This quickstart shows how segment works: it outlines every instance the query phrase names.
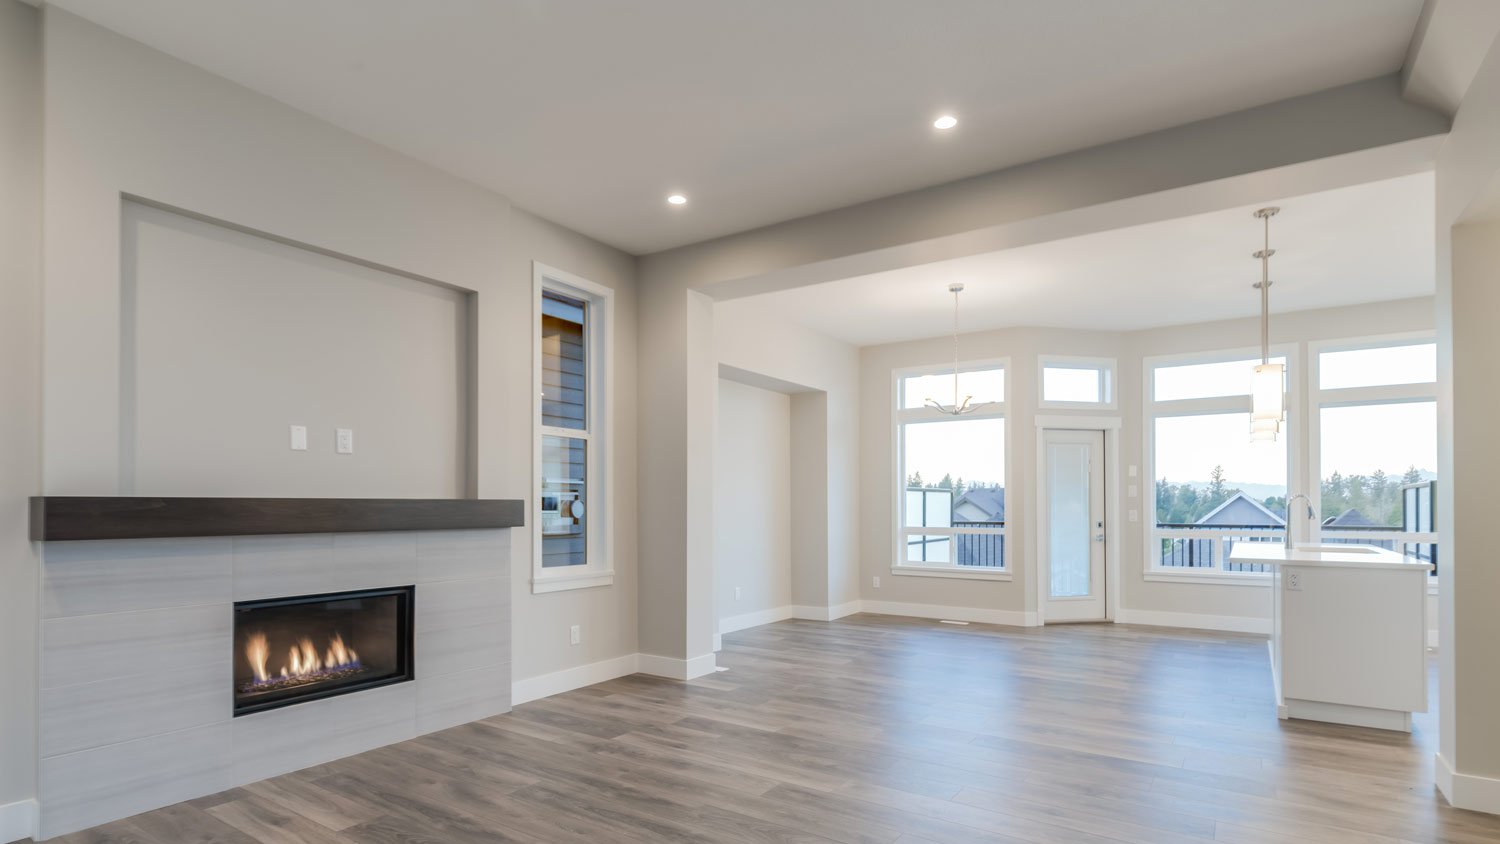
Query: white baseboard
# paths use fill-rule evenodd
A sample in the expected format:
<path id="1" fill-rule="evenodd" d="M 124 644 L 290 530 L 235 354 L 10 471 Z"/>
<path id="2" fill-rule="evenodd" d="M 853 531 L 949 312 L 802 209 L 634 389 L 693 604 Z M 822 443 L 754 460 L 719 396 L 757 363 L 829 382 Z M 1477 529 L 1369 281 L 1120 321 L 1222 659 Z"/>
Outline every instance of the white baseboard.
<path id="1" fill-rule="evenodd" d="M 517 705 L 632 674 L 638 671 L 638 654 L 629 654 L 619 657 L 513 682 L 512 687 L 512 705 Z"/>
<path id="2" fill-rule="evenodd" d="M 896 602 L 866 600 L 862 602 L 862 611 L 867 613 L 941 620 L 949 620 L 1015 626 L 1036 626 L 1038 622 L 1037 613 L 1033 612 Z"/>
<path id="3" fill-rule="evenodd" d="M 794 608 L 788 605 L 722 618 L 718 624 L 718 634 L 724 634 L 759 626 L 792 618 Z"/>
<path id="4" fill-rule="evenodd" d="M 1500 779 L 1464 774 L 1455 771 L 1442 754 L 1438 752 L 1435 756 L 1435 777 L 1436 785 L 1451 805 L 1458 808 L 1500 815 Z"/>
<path id="5" fill-rule="evenodd" d="M 1269 618 L 1229 616 L 1122 608 L 1116 612 L 1115 622 L 1133 624 L 1270 635 L 1272 622 Z"/>
<path id="6" fill-rule="evenodd" d="M 38 806 L 35 800 L 29 799 L 0 805 L 0 844 L 6 844 L 35 836 Z"/>
<path id="7" fill-rule="evenodd" d="M 855 600 L 846 603 L 824 607 L 814 606 L 791 606 L 791 617 L 803 620 L 830 621 L 863 611 L 864 601 Z"/>
<path id="8" fill-rule="evenodd" d="M 682 659 L 642 653 L 636 655 L 638 660 L 637 672 L 677 680 L 688 680 L 714 673 L 716 669 L 716 655 L 711 653 L 688 659 Z"/>

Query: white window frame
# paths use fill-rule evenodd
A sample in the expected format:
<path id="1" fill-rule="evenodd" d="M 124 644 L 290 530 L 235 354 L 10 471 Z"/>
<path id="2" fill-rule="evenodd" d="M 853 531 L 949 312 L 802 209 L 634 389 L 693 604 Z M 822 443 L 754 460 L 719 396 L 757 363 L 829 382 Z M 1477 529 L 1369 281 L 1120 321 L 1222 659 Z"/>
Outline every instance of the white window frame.
<path id="1" fill-rule="evenodd" d="M 1112 410 L 1118 408 L 1118 367 L 1116 358 L 1058 355 L 1041 355 L 1037 362 L 1038 407 L 1045 409 L 1071 409 Z M 1045 371 L 1049 368 L 1089 370 L 1098 372 L 1103 400 L 1098 402 L 1048 401 L 1045 397 Z"/>
<path id="2" fill-rule="evenodd" d="M 611 446 L 614 427 L 614 379 L 615 295 L 612 289 L 567 272 L 534 261 L 532 426 L 533 430 L 533 469 L 528 508 L 531 514 L 533 561 L 531 582 L 533 594 L 612 585 L 614 580 L 614 540 L 611 515 L 615 488 Z M 582 430 L 542 425 L 542 341 L 541 318 L 544 289 L 587 302 L 590 307 L 586 324 L 587 386 L 586 428 Z M 586 440 L 587 498 L 586 565 L 544 569 L 541 524 L 537 509 L 542 483 L 542 440 L 546 435 Z"/>
<path id="3" fill-rule="evenodd" d="M 963 361 L 959 363 L 959 372 L 998 369 L 1004 371 L 1004 394 L 1001 401 L 989 403 L 962 417 L 953 417 L 927 407 L 902 408 L 901 379 L 914 376 L 950 374 L 954 371 L 951 363 L 892 369 L 890 405 L 892 412 L 891 480 L 892 484 L 892 575 L 999 581 L 1013 581 L 1012 549 L 1007 547 L 1004 567 L 985 570 L 949 565 L 929 565 L 911 564 L 906 561 L 906 535 L 903 516 L 906 481 L 903 450 L 904 445 L 903 428 L 907 423 L 934 422 L 952 420 L 1005 419 L 1005 476 L 1003 480 L 1007 493 L 1005 526 L 1000 528 L 953 528 L 927 527 L 912 530 L 925 535 L 950 535 L 967 534 L 1009 536 L 1009 526 L 1014 522 L 1013 503 L 1010 496 L 1013 459 L 1012 444 L 1014 437 L 1007 411 L 1013 380 L 1009 357 Z"/>
<path id="4" fill-rule="evenodd" d="M 1343 407 L 1438 401 L 1438 381 L 1359 387 L 1323 389 L 1321 385 L 1321 354 L 1329 352 L 1351 351 L 1436 343 L 1435 334 L 1429 330 L 1317 341 L 1308 343 L 1308 433 L 1307 490 L 1321 492 L 1321 410 L 1325 407 Z M 1363 538 L 1419 544 L 1432 543 L 1442 547 L 1437 532 L 1371 532 L 1362 537 L 1358 531 L 1338 531 L 1339 538 Z M 1308 541 L 1320 542 L 1322 538 L 1322 520 L 1331 515 L 1322 513 L 1320 500 L 1316 506 L 1319 518 Z M 1428 592 L 1435 595 L 1442 577 L 1440 572 L 1429 578 Z"/>
<path id="5" fill-rule="evenodd" d="M 1258 359 L 1262 351 L 1257 347 L 1242 348 L 1146 357 L 1142 367 L 1143 427 L 1144 466 L 1152 475 L 1143 486 L 1147 498 L 1143 503 L 1147 518 L 1144 528 L 1144 579 L 1148 581 L 1224 584 L 1266 587 L 1272 580 L 1268 572 L 1230 572 L 1218 568 L 1224 559 L 1224 535 L 1206 536 L 1184 529 L 1158 529 L 1156 525 L 1157 475 L 1155 461 L 1155 420 L 1161 417 L 1248 413 L 1252 410 L 1250 391 L 1251 372 L 1246 372 L 1245 395 L 1157 401 L 1154 395 L 1155 371 L 1159 368 Z M 1299 441 L 1295 421 L 1298 417 L 1292 398 L 1300 394 L 1300 343 L 1273 345 L 1270 349 L 1271 357 L 1284 357 L 1287 362 L 1287 380 L 1285 397 L 1286 417 L 1281 435 L 1286 441 L 1288 495 L 1291 493 Z M 1216 540 L 1215 567 L 1187 569 L 1160 565 L 1161 539 L 1205 539 Z M 1279 541 L 1285 536 L 1283 532 L 1269 532 Z M 1251 436 L 1247 427 L 1245 437 Z"/>

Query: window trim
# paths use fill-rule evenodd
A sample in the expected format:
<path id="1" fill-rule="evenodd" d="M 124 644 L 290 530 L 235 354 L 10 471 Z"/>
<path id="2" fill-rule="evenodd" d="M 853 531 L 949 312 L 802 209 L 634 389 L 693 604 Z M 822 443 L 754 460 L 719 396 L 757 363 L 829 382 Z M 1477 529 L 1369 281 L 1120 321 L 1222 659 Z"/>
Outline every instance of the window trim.
<path id="1" fill-rule="evenodd" d="M 1118 363 L 1117 358 L 1043 354 L 1038 356 L 1037 371 L 1037 393 L 1038 407 L 1044 409 L 1067 409 L 1112 410 L 1118 409 Z M 1099 372 L 1104 400 L 1099 402 L 1051 401 L 1046 399 L 1045 371 L 1049 368 L 1091 370 Z"/>
<path id="2" fill-rule="evenodd" d="M 1143 465 L 1151 474 L 1142 487 L 1146 497 L 1142 504 L 1148 519 L 1143 520 L 1143 579 L 1147 581 L 1268 587 L 1272 580 L 1269 572 L 1229 572 L 1216 568 L 1210 571 L 1186 570 L 1161 565 L 1156 522 L 1156 466 L 1155 419 L 1162 417 L 1248 413 L 1252 410 L 1248 382 L 1245 395 L 1163 400 L 1154 399 L 1155 372 L 1157 368 L 1259 359 L 1260 347 L 1237 348 L 1148 356 L 1142 359 Z M 1286 444 L 1286 475 L 1289 495 L 1296 475 L 1297 456 L 1301 441 L 1298 434 L 1296 397 L 1301 396 L 1301 342 L 1272 344 L 1270 356 L 1286 358 L 1287 371 L 1284 398 L 1286 417 L 1283 430 Z"/>
<path id="3" fill-rule="evenodd" d="M 1439 401 L 1439 381 L 1325 389 L 1321 388 L 1321 354 L 1326 353 L 1413 345 L 1436 344 L 1436 332 L 1428 330 L 1311 341 L 1307 343 L 1308 374 L 1306 389 L 1307 401 L 1307 489 L 1321 491 L 1321 410 L 1326 407 L 1351 407 Z M 1318 506 L 1319 523 L 1312 527 L 1312 534 L 1306 541 L 1319 543 L 1322 539 L 1322 520 L 1329 515 L 1321 512 L 1321 500 Z M 1421 538 L 1417 542 L 1430 542 L 1441 546 L 1436 530 L 1425 534 L 1415 534 Z M 1429 578 L 1429 594 L 1435 594 L 1441 574 L 1435 570 Z"/>
<path id="4" fill-rule="evenodd" d="M 890 407 L 891 411 L 891 469 L 888 477 L 892 485 L 891 501 L 892 543 L 890 572 L 894 576 L 915 576 L 974 580 L 1011 581 L 1014 577 L 1014 568 L 1009 554 L 1003 567 L 983 570 L 965 570 L 955 565 L 947 566 L 912 564 L 905 560 L 905 532 L 902 516 L 905 489 L 902 430 L 905 424 L 942 421 L 954 418 L 926 407 L 902 408 L 901 382 L 906 377 L 951 373 L 953 369 L 951 362 L 891 369 Z M 1012 489 L 1013 433 L 1009 411 L 1013 380 L 1009 356 L 959 361 L 959 372 L 1000 369 L 1004 372 L 1004 391 L 1001 399 L 960 418 L 965 420 L 1000 419 L 1005 421 L 1005 466 L 1003 482 L 1007 490 Z M 975 529 L 971 532 L 1009 537 L 1013 516 L 1012 503 L 1007 496 L 1005 526 L 1000 528 Z M 924 528 L 928 535 L 957 534 L 957 528 Z"/>
<path id="5" fill-rule="evenodd" d="M 533 595 L 614 584 L 614 536 L 612 516 L 616 474 L 613 470 L 614 386 L 615 291 L 609 288 L 565 271 L 533 261 L 533 335 L 532 390 L 532 474 L 527 506 L 531 517 L 532 555 L 531 583 Z M 590 306 L 590 317 L 585 327 L 588 359 L 586 425 L 583 431 L 542 425 L 542 341 L 541 318 L 544 289 L 586 301 Z M 544 570 L 540 518 L 537 509 L 542 475 L 542 440 L 546 435 L 586 440 L 588 482 L 594 492 L 588 497 L 588 524 L 586 535 L 586 564 Z"/>

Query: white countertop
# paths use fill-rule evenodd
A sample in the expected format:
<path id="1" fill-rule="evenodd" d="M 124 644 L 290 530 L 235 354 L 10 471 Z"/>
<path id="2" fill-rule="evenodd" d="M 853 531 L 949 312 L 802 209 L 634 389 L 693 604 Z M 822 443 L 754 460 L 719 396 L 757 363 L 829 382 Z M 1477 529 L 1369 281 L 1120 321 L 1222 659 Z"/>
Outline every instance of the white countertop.
<path id="1" fill-rule="evenodd" d="M 1431 571 L 1432 564 L 1417 561 L 1387 549 L 1366 545 L 1299 545 L 1289 550 L 1279 543 L 1261 542 L 1236 542 L 1230 555 L 1232 562 L 1319 567 L 1390 569 L 1417 571 Z"/>

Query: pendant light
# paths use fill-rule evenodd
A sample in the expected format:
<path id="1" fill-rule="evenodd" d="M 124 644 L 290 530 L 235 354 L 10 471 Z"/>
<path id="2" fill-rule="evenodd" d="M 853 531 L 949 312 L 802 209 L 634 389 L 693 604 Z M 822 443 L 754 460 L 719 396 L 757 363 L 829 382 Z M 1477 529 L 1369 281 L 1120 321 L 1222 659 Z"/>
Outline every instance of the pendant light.
<path id="1" fill-rule="evenodd" d="M 966 394 L 960 402 L 959 393 L 959 351 L 958 328 L 958 295 L 964 288 L 963 283 L 951 283 L 948 288 L 954 297 L 953 338 L 954 350 L 953 385 L 953 404 L 945 405 L 930 397 L 924 402 L 927 407 L 951 416 L 961 416 L 972 412 L 990 403 L 987 402 L 971 404 L 972 396 Z"/>
<path id="2" fill-rule="evenodd" d="M 1275 441 L 1285 419 L 1284 364 L 1269 362 L 1269 290 L 1272 284 L 1269 275 L 1269 258 L 1276 253 L 1269 246 L 1269 220 L 1281 210 L 1276 207 L 1265 207 L 1254 212 L 1255 217 L 1264 221 L 1264 247 L 1252 255 L 1261 261 L 1262 280 L 1253 286 L 1261 292 L 1261 340 L 1262 362 L 1253 369 L 1251 389 L 1252 406 L 1251 421 L 1251 441 Z"/>

